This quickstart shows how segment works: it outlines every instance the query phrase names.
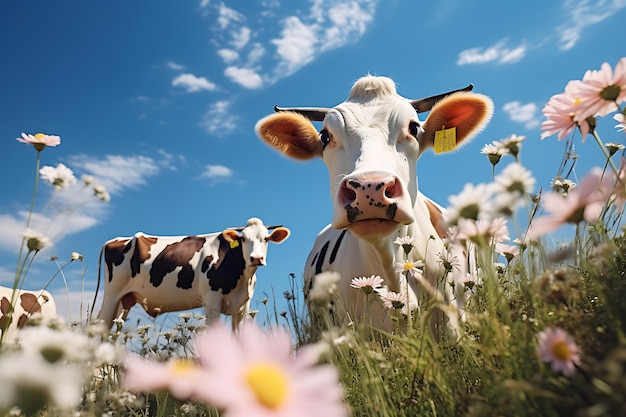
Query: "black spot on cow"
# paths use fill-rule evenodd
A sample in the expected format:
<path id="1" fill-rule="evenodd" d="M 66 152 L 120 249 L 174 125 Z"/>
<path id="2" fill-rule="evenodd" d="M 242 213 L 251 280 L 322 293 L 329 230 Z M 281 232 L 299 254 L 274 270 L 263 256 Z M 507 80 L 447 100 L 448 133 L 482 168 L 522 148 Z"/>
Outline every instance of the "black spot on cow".
<path id="1" fill-rule="evenodd" d="M 245 268 L 245 261 L 243 257 L 242 249 L 241 245 L 237 245 L 235 248 L 231 248 L 229 243 L 220 235 L 218 238 L 220 242 L 219 255 L 220 259 L 215 263 L 211 267 L 207 272 L 207 276 L 211 290 L 215 291 L 222 290 L 222 294 L 228 294 L 235 288 L 239 279 L 242 275 Z"/>
<path id="2" fill-rule="evenodd" d="M 395 217 L 397 210 L 397 204 L 395 203 L 393 203 L 389 205 L 386 210 L 386 215 L 389 220 L 393 220 Z"/>
<path id="3" fill-rule="evenodd" d="M 201 268 L 201 272 L 204 273 L 207 271 L 214 259 L 212 255 L 207 255 L 209 256 L 206 256 L 202 263 Z"/>
<path id="4" fill-rule="evenodd" d="M 150 258 L 150 248 L 157 242 L 158 238 L 145 236 L 140 235 L 134 238 L 135 242 L 135 248 L 132 256 L 130 260 L 131 277 L 135 278 L 134 277 L 140 273 L 141 266 L 144 262 Z"/>
<path id="5" fill-rule="evenodd" d="M 329 262 L 330 264 L 334 263 L 335 259 L 343 238 L 348 230 L 344 229 L 335 243 L 331 252 L 330 259 L 329 257 Z"/>
<path id="6" fill-rule="evenodd" d="M 160 252 L 153 262 L 150 271 L 150 281 L 155 288 L 161 285 L 166 274 L 170 273 L 178 267 L 182 267 L 178 274 L 177 287 L 185 289 L 191 288 L 195 273 L 189 262 L 195 254 L 201 250 L 206 240 L 204 237 L 192 236 L 183 238 L 180 242 L 169 244 Z"/>
<path id="7" fill-rule="evenodd" d="M 104 259 L 109 271 L 109 283 L 112 279 L 113 275 L 113 266 L 119 266 L 123 262 L 126 253 L 130 250 L 131 246 L 132 239 L 125 239 L 123 240 L 118 240 L 110 242 L 105 245 L 104 252 Z"/>
<path id="8" fill-rule="evenodd" d="M 319 255 L 319 250 L 313 257 L 311 261 L 310 266 L 313 266 L 315 263 Z"/>
<path id="9" fill-rule="evenodd" d="M 365 188 L 361 186 L 360 182 L 359 182 L 356 180 L 349 180 L 348 182 L 354 189 L 363 188 L 363 189 Z"/>
<path id="10" fill-rule="evenodd" d="M 327 251 L 330 243 L 330 241 L 327 241 L 322 247 L 319 253 L 316 264 L 315 269 L 315 274 L 318 274 L 322 272 L 322 268 L 325 260 L 326 254 Z"/>
<path id="11" fill-rule="evenodd" d="M 350 223 L 355 221 L 357 217 L 363 212 L 356 207 L 353 207 L 349 204 L 344 207 L 345 211 L 346 209 L 347 218 Z"/>

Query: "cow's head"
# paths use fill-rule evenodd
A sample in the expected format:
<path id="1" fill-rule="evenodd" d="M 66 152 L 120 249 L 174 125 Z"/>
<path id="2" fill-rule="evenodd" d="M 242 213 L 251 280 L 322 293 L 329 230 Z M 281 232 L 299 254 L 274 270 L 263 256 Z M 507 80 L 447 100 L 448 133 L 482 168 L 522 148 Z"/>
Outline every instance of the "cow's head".
<path id="1" fill-rule="evenodd" d="M 415 220 L 413 207 L 418 193 L 416 170 L 416 161 L 425 150 L 435 145 L 435 132 L 456 128 L 455 148 L 467 142 L 486 125 L 492 114 L 493 105 L 489 97 L 469 92 L 472 87 L 419 100 L 409 100 L 398 95 L 393 81 L 385 77 L 366 76 L 356 81 L 346 101 L 331 109 L 312 108 L 284 110 L 276 108 L 277 112 L 260 120 L 255 127 L 257 134 L 268 143 L 286 155 L 296 159 L 304 160 L 319 157 L 323 159 L 330 173 L 330 184 L 334 207 L 332 226 L 339 229 L 347 227 L 356 236 L 367 239 L 373 239 L 390 234 L 399 224 L 412 224 Z M 419 119 L 417 113 L 431 110 L 424 124 Z M 321 130 L 317 131 L 311 121 L 324 121 Z"/>
<path id="2" fill-rule="evenodd" d="M 288 238 L 290 234 L 290 230 L 281 226 L 274 226 L 266 227 L 260 219 L 256 218 L 252 218 L 247 221 L 245 228 L 227 229 L 221 233 L 224 239 L 230 243 L 232 247 L 240 244 L 242 248 L 242 253 L 247 267 L 250 266 L 265 266 L 266 264 L 268 242 L 280 243 Z M 268 229 L 272 229 L 271 234 Z"/>

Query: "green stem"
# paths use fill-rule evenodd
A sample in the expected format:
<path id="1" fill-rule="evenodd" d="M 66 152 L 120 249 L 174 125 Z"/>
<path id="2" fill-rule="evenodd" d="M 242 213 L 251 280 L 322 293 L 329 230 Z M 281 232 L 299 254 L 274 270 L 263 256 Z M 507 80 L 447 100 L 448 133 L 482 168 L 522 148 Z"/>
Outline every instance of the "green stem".
<path id="1" fill-rule="evenodd" d="M 611 156 L 602 142 L 595 129 L 592 132 L 593 137 L 605 156 L 606 159 L 611 166 L 612 169 L 616 176 L 619 176 L 619 173 L 616 167 L 611 159 Z"/>

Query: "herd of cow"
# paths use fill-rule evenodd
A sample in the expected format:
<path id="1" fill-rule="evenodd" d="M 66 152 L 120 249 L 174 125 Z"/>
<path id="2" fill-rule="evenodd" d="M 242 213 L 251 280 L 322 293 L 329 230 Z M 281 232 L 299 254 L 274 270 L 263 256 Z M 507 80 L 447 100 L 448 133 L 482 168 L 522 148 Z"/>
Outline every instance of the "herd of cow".
<path id="1" fill-rule="evenodd" d="M 426 149 L 453 149 L 467 142 L 487 124 L 493 112 L 493 105 L 488 97 L 470 92 L 470 87 L 419 100 L 409 100 L 397 94 L 394 82 L 386 77 L 364 76 L 354 84 L 347 100 L 333 108 L 275 108 L 275 113 L 258 121 L 255 128 L 257 136 L 288 157 L 304 160 L 320 157 L 328 167 L 334 211 L 332 221 L 318 236 L 304 268 L 304 294 L 311 289 L 316 275 L 328 271 L 339 272 L 338 294 L 343 302 L 334 304 L 333 315 L 338 324 L 364 315 L 365 293 L 350 288 L 352 277 L 380 275 L 389 291 L 399 292 L 404 289 L 411 304 L 416 304 L 420 288 L 417 282 L 396 271 L 396 262 L 402 260 L 402 248 L 393 243 L 398 238 L 411 236 L 416 247 L 409 255 L 411 260 L 425 262 L 425 277 L 434 287 L 444 272 L 437 257 L 444 249 L 443 209 L 418 191 L 416 161 Z M 99 317 L 109 326 L 135 304 L 139 304 L 153 317 L 161 313 L 204 307 L 207 322 L 219 319 L 220 314 L 232 316 L 233 330 L 248 313 L 255 286 L 257 268 L 266 264 L 268 242 L 281 243 L 290 236 L 290 230 L 281 226 L 265 226 L 260 219 L 250 218 L 245 227 L 202 235 L 167 237 L 138 233 L 131 237 L 119 237 L 104 243 L 99 259 L 98 288 L 100 284 L 101 264 L 104 263 L 104 293 Z M 8 328 L 5 339 L 11 339 L 29 316 L 36 313 L 47 316 L 56 315 L 54 301 L 49 293 L 23 291 L 16 297 L 11 323 L 7 323 L 12 289 L 2 288 L 0 294 L 0 328 Z M 369 321 L 373 327 L 390 329 L 390 317 L 379 303 L 371 306 Z M 455 304 L 460 315 L 463 310 L 463 295 L 458 293 L 460 285 L 445 285 L 445 302 Z M 450 330 L 456 331 L 458 323 L 451 319 L 447 321 Z M 469 272 L 466 265 L 456 272 L 460 278 Z M 417 114 L 430 111 L 423 123 Z M 323 122 L 319 132 L 312 122 Z M 452 132 L 452 142 L 444 137 L 446 132 Z"/>

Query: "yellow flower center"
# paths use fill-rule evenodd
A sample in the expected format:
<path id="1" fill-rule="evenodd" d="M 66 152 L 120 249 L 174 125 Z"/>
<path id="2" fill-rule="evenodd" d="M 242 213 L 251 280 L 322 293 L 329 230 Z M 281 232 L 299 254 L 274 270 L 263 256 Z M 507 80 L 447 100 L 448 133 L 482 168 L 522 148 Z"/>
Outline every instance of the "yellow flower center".
<path id="1" fill-rule="evenodd" d="M 197 369 L 197 365 L 192 360 L 188 359 L 180 358 L 176 358 L 178 359 L 173 360 L 170 367 L 171 373 L 175 375 L 179 376 L 192 373 Z"/>
<path id="2" fill-rule="evenodd" d="M 571 351 L 568 344 L 564 341 L 556 341 L 552 346 L 552 350 L 553 356 L 559 360 L 566 361 L 570 360 L 571 356 Z"/>
<path id="3" fill-rule="evenodd" d="M 41 139 L 45 137 L 46 135 L 42 133 L 38 133 L 34 135 L 34 138 L 39 139 Z"/>
<path id="4" fill-rule="evenodd" d="M 583 101 L 579 98 L 575 98 L 574 102 L 573 103 L 576 107 L 576 105 L 580 105 L 582 102 Z"/>
<path id="5" fill-rule="evenodd" d="M 404 263 L 404 270 L 410 270 L 414 268 L 415 266 L 414 262 L 408 261 Z"/>
<path id="6" fill-rule="evenodd" d="M 262 363 L 252 366 L 245 375 L 245 381 L 252 390 L 260 403 L 269 408 L 276 409 L 284 403 L 288 395 L 288 378 L 284 371 L 274 364 L 268 363 Z"/>

